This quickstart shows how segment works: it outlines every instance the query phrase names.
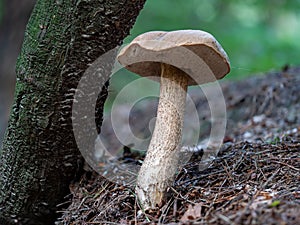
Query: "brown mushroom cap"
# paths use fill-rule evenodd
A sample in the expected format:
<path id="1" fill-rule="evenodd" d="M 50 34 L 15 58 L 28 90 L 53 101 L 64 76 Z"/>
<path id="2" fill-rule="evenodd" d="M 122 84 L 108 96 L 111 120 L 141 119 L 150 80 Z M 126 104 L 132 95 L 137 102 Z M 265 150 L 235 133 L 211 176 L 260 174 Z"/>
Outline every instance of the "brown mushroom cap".
<path id="1" fill-rule="evenodd" d="M 177 61 L 187 61 L 189 64 L 189 56 L 185 57 L 185 54 L 175 54 L 176 50 L 184 48 L 193 52 L 194 58 L 200 57 L 210 69 L 214 75 L 214 79 L 222 79 L 230 70 L 230 65 L 228 57 L 226 53 L 221 46 L 213 36 L 206 32 L 198 30 L 180 30 L 171 32 L 157 31 L 153 31 L 142 34 L 137 37 L 128 45 L 122 49 L 118 55 L 118 61 L 130 71 L 143 76 L 156 76 L 160 77 L 161 73 L 161 61 L 158 60 L 165 53 L 164 57 L 175 58 L 177 57 Z M 190 85 L 195 85 L 200 84 L 193 79 L 191 77 L 188 83 Z M 179 68 L 176 63 L 172 66 L 175 66 L 187 73 L 188 68 Z M 200 71 L 197 72 L 197 76 L 207 76 Z M 214 80 L 204 78 L 202 83 Z M 148 60 L 149 58 L 154 60 Z"/>

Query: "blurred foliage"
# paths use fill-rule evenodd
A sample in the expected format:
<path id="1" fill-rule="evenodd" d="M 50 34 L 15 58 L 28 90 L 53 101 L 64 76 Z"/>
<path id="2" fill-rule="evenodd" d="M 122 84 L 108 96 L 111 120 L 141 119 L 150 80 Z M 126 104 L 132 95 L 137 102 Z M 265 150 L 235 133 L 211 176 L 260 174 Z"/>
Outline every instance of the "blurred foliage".
<path id="1" fill-rule="evenodd" d="M 127 43 L 139 34 L 152 30 L 167 30 L 190 29 L 197 29 L 204 30 L 214 35 L 224 48 L 228 54 L 231 62 L 232 70 L 230 77 L 235 78 L 241 77 L 254 73 L 267 71 L 271 69 L 278 69 L 287 64 L 295 65 L 300 63 L 300 0 L 229 0 L 225 1 L 221 0 L 148 0 L 133 29 L 131 36 L 126 39 Z"/>
<path id="2" fill-rule="evenodd" d="M 230 79 L 240 79 L 253 74 L 263 73 L 270 70 L 279 69 L 287 64 L 292 65 L 300 65 L 300 0 L 225 0 L 147 0 L 144 8 L 141 12 L 133 29 L 130 36 L 126 38 L 125 43 L 129 42 L 138 35 L 145 32 L 153 30 L 160 30 L 197 29 L 204 30 L 214 35 L 221 44 L 229 56 L 231 63 L 231 73 L 226 77 Z M 137 76 L 122 69 L 112 77 L 111 88 L 112 96 L 116 95 L 119 90 L 131 81 L 137 77 Z"/>
<path id="3" fill-rule="evenodd" d="M 1 24 L 4 12 L 3 0 L 0 0 L 0 24 Z"/>

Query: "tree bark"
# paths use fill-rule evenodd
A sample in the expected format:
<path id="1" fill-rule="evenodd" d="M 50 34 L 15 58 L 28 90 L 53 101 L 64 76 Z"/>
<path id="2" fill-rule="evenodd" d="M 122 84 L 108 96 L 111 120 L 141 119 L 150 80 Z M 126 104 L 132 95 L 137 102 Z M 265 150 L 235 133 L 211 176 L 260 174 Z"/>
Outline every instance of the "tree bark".
<path id="1" fill-rule="evenodd" d="M 72 129 L 72 105 L 74 93 L 79 81 L 90 63 L 106 52 L 116 47 L 126 37 L 145 1 L 146 0 L 82 0 L 50 1 L 38 0 L 32 14 L 28 24 L 22 49 L 16 66 L 17 80 L 13 107 L 3 144 L 0 161 L 0 224 L 52 224 L 56 217 L 57 206 L 69 192 L 69 185 L 80 169 L 82 159 L 77 147 Z M 102 112 L 103 104 L 106 98 L 106 89 L 104 88 L 97 103 L 98 113 L 95 117 L 99 128 L 102 120 Z M 105 69 L 110 69 L 112 65 L 110 65 Z M 107 79 L 103 77 L 103 83 Z"/>
<path id="2" fill-rule="evenodd" d="M 31 12 L 34 5 L 35 0 L 2 0 L 2 6 L 3 14 L 0 20 L 0 88 L 0 145 L 1 147 L 5 130 L 7 126 L 8 114 L 9 109 L 12 104 L 13 98 L 13 88 L 15 84 L 15 63 L 21 48 L 22 42 L 24 38 L 24 30 Z"/>

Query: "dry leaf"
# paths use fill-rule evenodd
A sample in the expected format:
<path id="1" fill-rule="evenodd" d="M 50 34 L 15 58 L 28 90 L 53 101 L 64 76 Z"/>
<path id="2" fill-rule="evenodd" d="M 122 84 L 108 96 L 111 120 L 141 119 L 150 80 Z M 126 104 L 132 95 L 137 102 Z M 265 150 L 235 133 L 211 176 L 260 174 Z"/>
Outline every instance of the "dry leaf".
<path id="1" fill-rule="evenodd" d="M 189 204 L 188 209 L 184 214 L 180 220 L 182 222 L 186 222 L 191 220 L 195 220 L 201 217 L 201 215 L 202 203 L 199 203 L 194 206 L 190 205 Z"/>

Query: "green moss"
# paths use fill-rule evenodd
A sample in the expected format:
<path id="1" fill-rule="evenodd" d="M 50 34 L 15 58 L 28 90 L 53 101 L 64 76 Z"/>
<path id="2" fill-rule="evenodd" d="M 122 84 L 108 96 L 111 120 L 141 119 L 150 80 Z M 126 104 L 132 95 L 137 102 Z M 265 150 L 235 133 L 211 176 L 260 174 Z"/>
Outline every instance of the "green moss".
<path id="1" fill-rule="evenodd" d="M 62 15 L 61 9 L 62 5 L 58 1 L 54 4 L 48 1 L 41 1 L 39 8 L 35 7 L 32 13 L 32 15 L 28 23 L 22 50 L 17 62 L 17 73 L 20 80 L 24 79 L 22 71 L 24 67 L 29 67 L 28 63 L 33 61 L 37 64 L 43 65 L 43 70 L 42 74 L 39 69 L 40 68 L 32 67 L 38 69 L 38 71 L 32 71 L 32 74 L 36 74 L 39 76 L 35 76 L 36 82 L 40 78 L 45 80 L 44 74 L 55 73 L 59 72 L 59 68 L 62 64 L 62 51 L 58 52 L 58 48 L 64 45 L 67 49 L 67 43 L 57 43 L 58 41 L 63 40 L 62 35 L 64 35 L 65 25 L 65 17 L 66 16 Z M 31 57 L 35 57 L 34 61 Z M 53 66 L 54 64 L 58 67 Z M 69 12 L 64 12 L 67 14 Z"/>

